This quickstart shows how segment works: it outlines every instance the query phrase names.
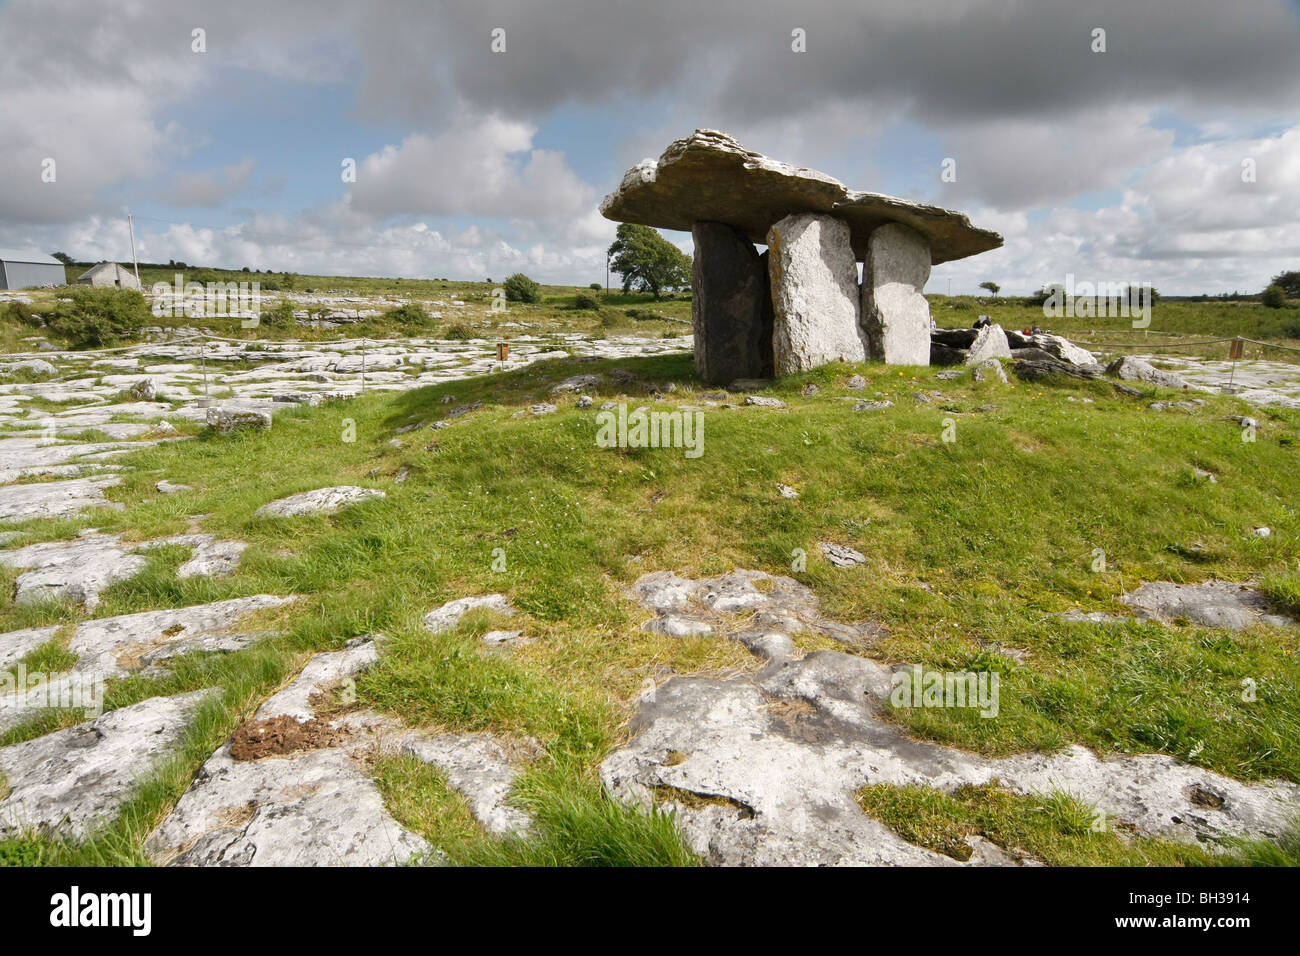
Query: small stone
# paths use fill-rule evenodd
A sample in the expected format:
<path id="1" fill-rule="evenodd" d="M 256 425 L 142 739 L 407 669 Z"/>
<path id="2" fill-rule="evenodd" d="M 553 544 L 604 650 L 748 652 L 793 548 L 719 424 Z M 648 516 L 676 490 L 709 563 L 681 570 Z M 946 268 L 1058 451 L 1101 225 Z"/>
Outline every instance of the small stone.
<path id="1" fill-rule="evenodd" d="M 675 637 L 700 636 L 712 634 L 714 628 L 707 623 L 677 615 L 668 615 L 654 618 L 644 624 L 643 628 L 646 632 Z"/>
<path id="2" fill-rule="evenodd" d="M 849 547 L 827 542 L 819 542 L 819 546 L 829 562 L 835 566 L 844 568 L 853 567 L 865 563 L 867 559 L 863 554 Z"/>
<path id="3" fill-rule="evenodd" d="M 1004 384 L 1008 384 L 1008 379 L 1000 361 L 995 358 L 988 358 L 974 369 L 974 378 L 976 382 L 991 381 L 996 381 Z"/>
<path id="4" fill-rule="evenodd" d="M 146 401 L 154 401 L 157 396 L 157 390 L 152 378 L 145 378 L 129 387 L 127 392 L 130 397 L 137 400 Z"/>
<path id="5" fill-rule="evenodd" d="M 1261 538 L 1267 538 L 1271 536 L 1271 529 L 1266 526 L 1262 526 L 1253 529 L 1251 533 L 1254 537 Z"/>
<path id="6" fill-rule="evenodd" d="M 868 383 L 866 378 L 861 375 L 855 374 L 848 379 L 845 383 L 846 388 L 854 390 L 860 390 L 866 387 Z"/>
<path id="7" fill-rule="evenodd" d="M 155 485 L 155 489 L 159 494 L 169 495 L 192 490 L 192 487 L 184 484 L 174 483 L 164 479 L 159 481 Z"/>
<path id="8" fill-rule="evenodd" d="M 778 483 L 776 486 L 778 492 L 781 497 L 787 499 L 797 499 L 800 495 L 794 488 L 786 484 Z"/>
<path id="9" fill-rule="evenodd" d="M 883 410 L 893 406 L 893 401 L 882 400 L 880 401 L 874 401 L 860 402 L 854 406 L 853 412 L 874 411 Z"/>
<path id="10" fill-rule="evenodd" d="M 744 404 L 750 406 L 754 406 L 770 408 L 783 408 L 787 405 L 781 400 L 774 398 L 762 396 L 755 396 L 751 395 L 746 397 Z"/>
<path id="11" fill-rule="evenodd" d="M 521 638 L 523 634 L 523 630 L 491 630 L 482 635 L 482 640 L 485 645 L 492 646 L 498 646 L 508 644 L 515 644 L 522 643 Z"/>
<path id="12" fill-rule="evenodd" d="M 814 383 L 806 383 L 800 393 L 805 397 L 815 396 L 820 391 L 819 386 Z"/>
<path id="13" fill-rule="evenodd" d="M 576 402 L 576 407 L 579 409 L 589 409 L 593 406 L 594 402 L 591 396 L 587 395 L 581 395 Z"/>
<path id="14" fill-rule="evenodd" d="M 229 434 L 241 429 L 270 430 L 273 418 L 269 412 L 259 409 L 223 406 L 207 408 L 206 418 L 207 424 L 219 434 Z"/>
<path id="15" fill-rule="evenodd" d="M 595 388 L 601 383 L 601 376 L 594 374 L 579 374 L 571 377 L 553 386 L 551 392 L 555 394 L 566 392 L 578 392 L 584 389 Z"/>
<path id="16" fill-rule="evenodd" d="M 534 416 L 541 416 L 551 414 L 558 411 L 558 407 L 549 403 L 538 403 L 529 407 Z"/>

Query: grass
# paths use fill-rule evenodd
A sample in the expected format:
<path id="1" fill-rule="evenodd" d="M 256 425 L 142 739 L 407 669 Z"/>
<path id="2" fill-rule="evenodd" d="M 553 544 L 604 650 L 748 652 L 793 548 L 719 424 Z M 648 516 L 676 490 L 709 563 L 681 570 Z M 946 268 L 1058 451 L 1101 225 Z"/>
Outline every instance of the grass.
<path id="1" fill-rule="evenodd" d="M 360 702 L 433 730 L 482 730 L 541 742 L 547 757 L 527 774 L 519 798 L 538 820 L 530 840 L 489 839 L 466 821 L 463 806 L 435 772 L 404 759 L 377 762 L 375 775 L 393 813 L 459 863 L 691 864 L 669 818 L 620 807 L 601 793 L 595 768 L 627 735 L 626 724 L 641 686 L 665 673 L 726 674 L 755 665 L 739 646 L 711 638 L 671 639 L 639 630 L 646 615 L 621 594 L 641 573 L 668 568 L 693 577 L 745 567 L 792 575 L 812 587 L 836 620 L 880 619 L 889 633 L 869 650 L 881 659 L 947 670 L 998 668 L 1002 672 L 1000 717 L 987 721 L 959 708 L 918 708 L 893 715 L 912 734 L 993 755 L 1082 743 L 1104 752 L 1162 752 L 1241 779 L 1300 779 L 1300 698 L 1296 629 L 1258 628 L 1238 634 L 1185 625 L 1064 623 L 1048 615 L 1069 609 L 1116 610 L 1118 596 L 1145 580 L 1259 579 L 1276 602 L 1295 609 L 1300 520 L 1293 503 L 1300 412 L 1260 409 L 1257 441 L 1246 444 L 1225 416 L 1240 406 L 1216 395 L 1195 415 L 1162 415 L 1145 408 L 1157 389 L 1131 399 L 1096 381 L 1005 385 L 936 379 L 937 370 L 835 365 L 783 379 L 766 390 L 788 408 L 706 407 L 704 457 L 689 460 L 677 449 L 599 449 L 594 415 L 549 389 L 570 374 L 624 370 L 639 381 L 593 389 L 594 398 L 667 408 L 702 403 L 689 355 L 590 362 L 563 360 L 403 393 L 370 393 L 350 402 L 280 411 L 270 432 L 198 437 L 138 450 L 110 497 L 129 506 L 71 521 L 26 523 L 36 541 L 94 527 L 138 541 L 186 531 L 197 513 L 206 531 L 251 542 L 238 572 L 227 579 L 174 579 L 183 549 L 154 551 L 143 574 L 106 590 L 95 617 L 263 593 L 303 595 L 267 618 L 280 635 L 245 652 L 182 659 L 168 678 L 131 678 L 109 686 L 109 706 L 205 687 L 222 688 L 182 750 L 103 833 L 77 847 L 40 837 L 0 843 L 0 860 L 143 862 L 139 844 L 230 729 L 311 652 L 339 647 L 354 635 L 386 633 L 382 660 L 357 683 Z M 972 827 L 1001 834 L 1044 860 L 1129 864 L 1206 862 L 1190 850 L 1077 832 L 1081 808 L 1039 808 L 1014 830 L 1025 808 L 992 789 L 963 796 L 924 793 L 898 803 L 898 819 L 933 820 L 943 841 Z M 419 619 L 446 599 L 504 592 L 521 612 L 507 622 L 536 640 L 502 654 L 482 651 L 482 631 L 508 623 L 487 613 L 468 616 L 457 629 L 430 638 Z M 387 496 L 325 516 L 270 521 L 251 517 L 259 505 L 284 495 L 337 483 L 382 488 Z M 0 597 L 0 618 L 13 627 L 85 619 L 74 607 L 19 608 Z M 846 543 L 868 556 L 866 567 L 841 571 L 821 560 L 818 541 Z M 73 716 L 45 715 L 0 739 L 11 743 L 66 724 Z M 397 427 L 441 420 L 453 406 L 484 403 L 445 428 L 396 433 Z M 846 398 L 880 395 L 896 403 L 882 413 L 855 413 Z M 170 497 L 153 492 L 161 474 L 195 490 Z M 525 409 L 540 400 L 558 403 L 560 412 L 536 419 Z M 864 393 L 843 387 L 854 372 L 870 380 Z M 1189 480 L 1193 466 L 1215 473 L 1217 484 Z M 957 442 L 942 441 L 945 417 L 955 421 Z M 799 500 L 780 498 L 777 482 L 799 488 Z M 921 405 L 913 394 L 932 389 L 943 397 Z M 808 555 L 806 571 L 790 570 L 799 549 Z M 1092 571 L 1096 548 L 1105 552 L 1105 571 Z M 1244 680 L 1257 686 L 1255 700 L 1241 699 Z M 1274 529 L 1268 540 L 1249 535 L 1258 524 Z M 648 385 L 678 388 L 646 399 Z M 1001 653 L 1028 651 L 1019 665 Z"/>
<path id="2" fill-rule="evenodd" d="M 1246 865 L 1266 867 L 1300 867 L 1300 818 L 1294 819 L 1278 840 L 1246 839 L 1231 841 L 1230 846 L 1234 852 L 1233 861 Z"/>
<path id="3" fill-rule="evenodd" d="M 1217 859 L 1204 849 L 1136 836 L 1123 830 L 1109 829 L 1094 808 L 1065 793 L 1022 795 L 1003 790 L 995 784 L 965 787 L 948 794 L 928 787 L 877 785 L 862 788 L 856 796 L 863 811 L 891 828 L 909 842 L 964 862 L 973 855 L 968 838 L 979 835 L 1016 857 L 1056 866 L 1201 866 L 1214 864 Z"/>

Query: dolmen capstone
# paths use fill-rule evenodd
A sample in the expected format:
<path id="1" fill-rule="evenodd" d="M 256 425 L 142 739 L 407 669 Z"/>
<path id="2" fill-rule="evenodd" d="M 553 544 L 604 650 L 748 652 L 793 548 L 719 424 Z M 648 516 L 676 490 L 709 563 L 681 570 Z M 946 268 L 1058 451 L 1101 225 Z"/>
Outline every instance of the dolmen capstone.
<path id="1" fill-rule="evenodd" d="M 835 361 L 875 361 L 904 365 L 930 364 L 930 310 L 922 292 L 932 266 L 1002 246 L 1000 234 L 972 226 L 965 214 L 881 194 L 851 190 L 822 172 L 783 163 L 746 149 L 726 133 L 698 129 L 693 135 L 673 142 L 657 160 L 647 159 L 628 171 L 617 189 L 603 200 L 600 212 L 611 220 L 691 232 L 694 240 L 693 313 L 696 370 L 710 385 L 804 370 Z M 857 262 L 863 262 L 863 282 L 858 281 Z M 754 244 L 768 246 L 761 255 Z"/>

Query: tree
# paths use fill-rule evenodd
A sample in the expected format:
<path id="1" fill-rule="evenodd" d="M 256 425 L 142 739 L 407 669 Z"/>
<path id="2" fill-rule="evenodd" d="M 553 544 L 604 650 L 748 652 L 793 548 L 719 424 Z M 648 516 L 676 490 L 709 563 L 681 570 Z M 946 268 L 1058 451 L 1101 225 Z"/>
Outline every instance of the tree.
<path id="1" fill-rule="evenodd" d="M 991 281 L 987 281 L 980 283 L 979 287 L 990 292 L 991 295 L 996 296 L 1000 290 L 1000 285 Z"/>
<path id="2" fill-rule="evenodd" d="M 1266 307 L 1274 309 L 1279 309 L 1285 307 L 1286 293 L 1283 286 L 1275 283 L 1266 288 L 1261 296 L 1261 302 Z"/>
<path id="3" fill-rule="evenodd" d="M 528 303 L 535 303 L 541 300 L 541 290 L 539 284 L 523 273 L 515 273 L 507 278 L 504 283 L 504 291 L 508 301 Z"/>
<path id="4" fill-rule="evenodd" d="M 624 293 L 633 289 L 650 292 L 657 301 L 665 290 L 687 286 L 691 280 L 692 259 L 676 246 L 662 237 L 655 229 L 646 226 L 625 223 L 618 226 L 616 239 L 609 248 L 610 270 L 623 276 L 622 286 Z"/>
<path id="5" fill-rule="evenodd" d="M 1300 298 L 1300 271 L 1293 270 L 1280 273 L 1271 280 L 1270 286 L 1277 286 L 1283 289 L 1285 296 L 1292 298 Z"/>
<path id="6" fill-rule="evenodd" d="M 65 266 L 75 265 L 74 261 L 68 254 L 61 252 L 56 252 L 51 255 Z"/>

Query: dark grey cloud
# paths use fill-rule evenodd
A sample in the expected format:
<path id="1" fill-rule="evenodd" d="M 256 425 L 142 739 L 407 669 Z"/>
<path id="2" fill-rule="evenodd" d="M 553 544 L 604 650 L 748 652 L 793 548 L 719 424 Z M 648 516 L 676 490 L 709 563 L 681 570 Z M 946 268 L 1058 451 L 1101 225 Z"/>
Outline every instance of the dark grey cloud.
<path id="1" fill-rule="evenodd" d="M 892 102 L 923 124 L 973 123 L 998 118 L 1046 118 L 1112 103 L 1153 102 L 1268 110 L 1293 106 L 1300 91 L 1300 10 L 1294 0 L 1188 0 L 1159 4 L 1112 0 L 1083 4 L 1069 0 L 961 0 L 939 6 L 908 0 L 877 2 L 843 0 L 798 4 L 776 0 L 672 0 L 632 4 L 593 0 L 438 2 L 395 1 L 368 5 L 357 35 L 362 52 L 362 107 L 389 112 L 439 110 L 439 92 L 449 92 L 478 109 L 532 117 L 568 102 L 598 102 L 627 94 L 643 101 L 670 89 L 737 123 L 795 115 L 826 102 Z M 491 29 L 506 29 L 507 52 L 494 55 L 489 47 Z M 807 30 L 807 53 L 792 53 L 790 33 L 796 27 Z M 1106 29 L 1106 53 L 1091 50 L 1093 28 Z"/>

